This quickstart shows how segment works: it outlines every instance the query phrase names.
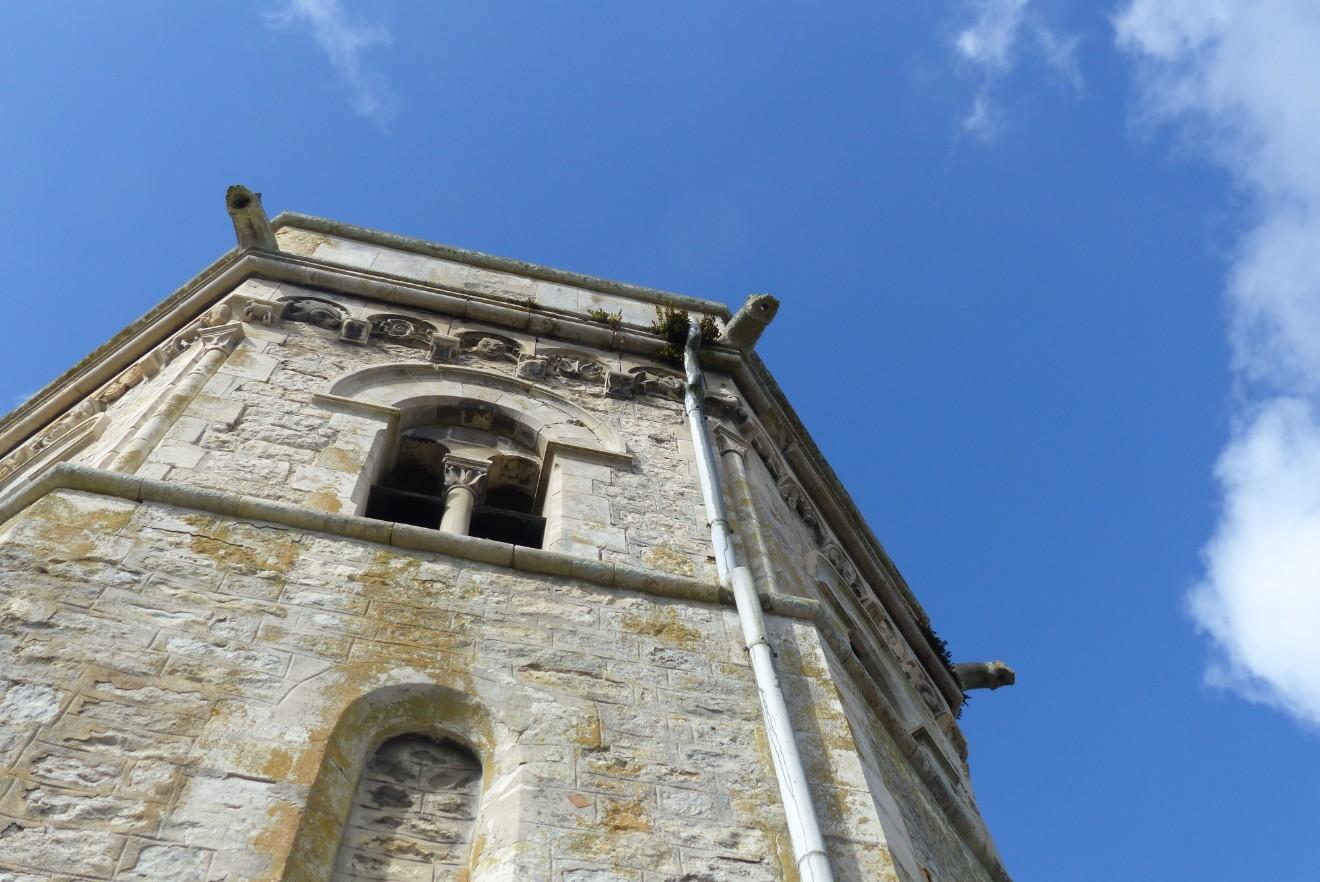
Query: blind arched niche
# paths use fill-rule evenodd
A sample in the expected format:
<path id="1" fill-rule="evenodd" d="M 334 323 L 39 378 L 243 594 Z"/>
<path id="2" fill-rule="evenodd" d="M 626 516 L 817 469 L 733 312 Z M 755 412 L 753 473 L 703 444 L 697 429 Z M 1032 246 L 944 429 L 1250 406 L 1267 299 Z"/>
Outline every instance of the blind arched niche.
<path id="1" fill-rule="evenodd" d="M 439 740 L 416 734 L 394 736 L 380 745 L 368 760 L 358 783 L 336 857 L 330 882 L 356 882 L 367 879 L 377 882 L 459 882 L 468 878 L 481 786 L 481 763 L 470 750 L 450 740 Z"/>

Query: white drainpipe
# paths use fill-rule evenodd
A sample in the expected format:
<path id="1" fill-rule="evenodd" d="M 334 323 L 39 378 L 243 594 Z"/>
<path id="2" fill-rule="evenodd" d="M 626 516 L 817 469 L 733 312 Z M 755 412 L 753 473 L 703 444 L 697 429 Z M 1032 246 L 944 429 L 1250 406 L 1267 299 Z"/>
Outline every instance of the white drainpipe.
<path id="1" fill-rule="evenodd" d="M 774 664 L 774 654 L 766 638 L 760 600 L 750 570 L 738 561 L 732 542 L 732 533 L 726 514 L 717 459 L 706 427 L 704 410 L 705 382 L 698 358 L 702 332 L 695 316 L 690 324 L 684 359 L 686 371 L 685 408 L 697 458 L 698 474 L 712 537 L 720 583 L 732 592 L 755 679 L 781 797 L 785 809 L 793 853 L 800 878 L 806 882 L 834 882 L 801 757 Z"/>

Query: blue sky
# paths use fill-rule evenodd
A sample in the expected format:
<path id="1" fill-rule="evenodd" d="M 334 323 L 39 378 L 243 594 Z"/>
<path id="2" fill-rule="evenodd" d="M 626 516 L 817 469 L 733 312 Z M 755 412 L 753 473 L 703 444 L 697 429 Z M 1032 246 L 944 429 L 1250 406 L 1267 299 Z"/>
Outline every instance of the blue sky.
<path id="1" fill-rule="evenodd" d="M 1015 0 L 636 4 L 612 2 L 373 3 L 317 1 L 161 3 L 1 5 L 0 262 L 0 295 L 11 317 L 0 383 L 5 408 L 45 384 L 233 244 L 222 191 L 236 181 L 262 191 L 270 212 L 288 209 L 730 302 L 768 290 L 784 303 L 759 349 L 960 660 L 1004 658 L 1020 673 L 1015 688 L 976 695 L 963 718 L 980 805 L 1016 880 L 1316 879 L 1320 718 L 1320 242 L 1320 10 L 1303 0 Z"/>

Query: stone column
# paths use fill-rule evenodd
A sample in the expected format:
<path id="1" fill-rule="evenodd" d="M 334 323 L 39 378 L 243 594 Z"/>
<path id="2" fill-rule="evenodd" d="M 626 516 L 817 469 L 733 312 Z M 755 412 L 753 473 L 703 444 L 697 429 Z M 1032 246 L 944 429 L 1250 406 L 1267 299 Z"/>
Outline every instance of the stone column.
<path id="1" fill-rule="evenodd" d="M 137 472 L 151 452 L 245 335 L 242 324 L 234 323 L 200 330 L 199 339 L 202 350 L 195 363 L 179 378 L 164 399 L 157 404 L 154 412 L 139 428 L 110 466 L 114 470 L 129 473 Z"/>
<path id="2" fill-rule="evenodd" d="M 734 533 L 742 540 L 743 554 L 747 557 L 754 576 L 765 593 L 779 593 L 769 549 L 757 512 L 750 479 L 745 460 L 749 445 L 740 435 L 723 425 L 718 425 L 713 433 L 721 459 L 725 476 L 725 490 L 735 518 Z"/>
<path id="3" fill-rule="evenodd" d="M 488 463 L 450 455 L 445 457 L 444 464 L 445 486 L 445 508 L 439 528 L 441 532 L 468 536 L 474 507 L 484 493 L 488 467 Z"/>

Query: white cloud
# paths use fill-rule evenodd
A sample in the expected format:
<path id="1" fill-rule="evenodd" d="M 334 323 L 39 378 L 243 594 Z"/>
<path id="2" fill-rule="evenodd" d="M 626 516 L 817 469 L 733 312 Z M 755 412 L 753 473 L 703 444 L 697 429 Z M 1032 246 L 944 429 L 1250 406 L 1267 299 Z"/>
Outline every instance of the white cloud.
<path id="1" fill-rule="evenodd" d="M 964 6 L 971 20 L 955 34 L 951 45 L 961 68 L 977 80 L 977 88 L 970 107 L 960 122 L 964 131 L 984 141 L 993 140 L 1002 129 L 1002 115 L 993 98 L 999 81 L 1014 71 L 1025 58 L 1035 58 L 1079 91 L 1084 84 L 1076 58 L 1077 36 L 1057 33 L 1029 8 L 1028 0 L 972 0 Z"/>
<path id="2" fill-rule="evenodd" d="M 1249 201 L 1248 229 L 1235 255 L 1227 283 L 1238 407 L 1235 429 L 1215 471 L 1222 496 L 1222 511 L 1214 535 L 1204 549 L 1205 575 L 1189 596 L 1189 610 L 1217 646 L 1208 681 L 1284 710 L 1311 726 L 1320 726 L 1320 161 L 1320 105 L 1314 85 L 1320 78 L 1320 7 L 1311 0 L 1128 0 L 1115 21 L 1118 45 L 1135 61 L 1146 114 L 1174 127 L 1185 143 L 1230 173 Z"/>
<path id="3" fill-rule="evenodd" d="M 375 46 L 389 46 L 392 37 L 384 25 L 350 19 L 338 0 L 290 0 L 285 7 L 269 14 L 268 19 L 276 25 L 305 25 L 319 48 L 325 53 L 347 90 L 354 111 L 381 124 L 388 122 L 397 109 L 397 99 L 383 75 L 367 68 L 362 61 L 363 52 Z"/>

